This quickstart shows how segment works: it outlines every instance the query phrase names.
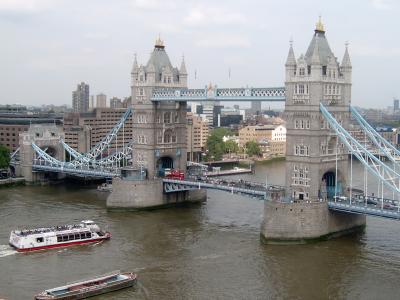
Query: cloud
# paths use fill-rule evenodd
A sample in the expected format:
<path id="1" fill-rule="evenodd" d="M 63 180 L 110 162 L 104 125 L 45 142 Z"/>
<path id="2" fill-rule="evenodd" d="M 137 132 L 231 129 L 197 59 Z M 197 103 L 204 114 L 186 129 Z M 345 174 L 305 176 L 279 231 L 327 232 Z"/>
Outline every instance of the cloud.
<path id="1" fill-rule="evenodd" d="M 19 13 L 36 13 L 47 9 L 55 5 L 55 1 L 45 0 L 1 0 L 0 3 L 0 11 L 6 12 Z"/>
<path id="2" fill-rule="evenodd" d="M 89 32 L 84 35 L 85 40 L 86 39 L 91 40 L 105 40 L 111 37 L 110 36 L 110 35 L 106 33 L 100 32 Z"/>
<path id="3" fill-rule="evenodd" d="M 155 10 L 153 11 L 161 10 L 172 9 L 176 8 L 176 4 L 170 1 L 158 0 L 133 0 L 131 5 L 135 8 L 145 10 Z"/>
<path id="4" fill-rule="evenodd" d="M 246 22 L 246 18 L 243 14 L 236 12 L 229 12 L 216 7 L 197 7 L 188 12 L 188 15 L 182 20 L 186 25 L 193 26 L 216 25 L 225 25 L 242 24 Z"/>
<path id="5" fill-rule="evenodd" d="M 357 45 L 353 45 L 350 49 L 350 54 L 353 55 L 363 56 L 370 57 L 376 57 L 380 58 L 385 57 L 400 57 L 400 48 L 398 47 L 382 47 L 370 45 L 363 45 L 359 44 Z"/>
<path id="6" fill-rule="evenodd" d="M 199 47 L 208 48 L 247 48 L 251 46 L 251 42 L 249 41 L 247 37 L 238 35 L 209 35 L 204 38 L 201 38 L 195 41 L 195 45 Z"/>
<path id="7" fill-rule="evenodd" d="M 391 0 L 371 0 L 371 4 L 375 9 L 382 10 L 387 10 L 391 8 L 392 4 L 393 4 Z"/>

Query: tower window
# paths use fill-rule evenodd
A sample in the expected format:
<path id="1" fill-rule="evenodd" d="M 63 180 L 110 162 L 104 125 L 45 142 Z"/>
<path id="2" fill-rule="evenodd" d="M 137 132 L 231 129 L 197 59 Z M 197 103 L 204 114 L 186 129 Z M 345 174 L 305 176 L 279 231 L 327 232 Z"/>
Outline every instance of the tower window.
<path id="1" fill-rule="evenodd" d="M 299 74 L 300 76 L 304 76 L 305 74 L 305 69 L 304 68 L 300 68 L 299 70 Z"/>
<path id="2" fill-rule="evenodd" d="M 311 66 L 309 65 L 308 64 L 307 69 L 308 75 L 312 74 L 311 73 Z"/>
<path id="3" fill-rule="evenodd" d="M 325 76 L 327 75 L 327 66 L 322 66 L 322 75 Z"/>

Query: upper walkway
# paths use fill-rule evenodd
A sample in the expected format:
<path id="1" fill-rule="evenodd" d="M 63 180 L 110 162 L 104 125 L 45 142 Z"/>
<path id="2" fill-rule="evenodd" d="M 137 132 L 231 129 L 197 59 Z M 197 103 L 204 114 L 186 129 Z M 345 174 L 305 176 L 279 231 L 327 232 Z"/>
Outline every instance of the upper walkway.
<path id="1" fill-rule="evenodd" d="M 159 88 L 154 90 L 151 99 L 153 101 L 179 101 L 183 102 L 190 101 L 268 101 L 280 101 L 284 102 L 286 100 L 285 91 L 285 87 L 248 88 L 219 88 L 211 86 L 211 85 L 202 89 L 174 88 Z"/>

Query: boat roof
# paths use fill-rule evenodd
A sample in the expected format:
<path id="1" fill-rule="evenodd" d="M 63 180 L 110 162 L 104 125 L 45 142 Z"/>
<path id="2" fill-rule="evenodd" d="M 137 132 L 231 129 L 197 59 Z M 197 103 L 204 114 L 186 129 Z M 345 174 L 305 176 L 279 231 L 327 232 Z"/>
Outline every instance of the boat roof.
<path id="1" fill-rule="evenodd" d="M 81 221 L 81 223 L 68 225 L 64 225 L 49 227 L 37 228 L 33 229 L 29 229 L 15 230 L 14 232 L 15 234 L 28 235 L 38 234 L 52 232 L 59 232 L 69 230 L 80 229 L 85 228 L 86 225 L 91 225 L 95 224 L 93 221 L 89 220 L 83 220 L 85 221 Z"/>
<path id="2" fill-rule="evenodd" d="M 89 283 L 91 282 L 109 278 L 115 276 L 122 274 L 120 270 L 116 270 L 102 275 L 100 275 L 97 277 L 88 279 L 80 280 L 68 283 L 66 285 L 50 289 L 45 290 L 45 292 L 50 293 L 63 289 L 66 289 L 70 287 L 78 284 L 82 284 Z"/>

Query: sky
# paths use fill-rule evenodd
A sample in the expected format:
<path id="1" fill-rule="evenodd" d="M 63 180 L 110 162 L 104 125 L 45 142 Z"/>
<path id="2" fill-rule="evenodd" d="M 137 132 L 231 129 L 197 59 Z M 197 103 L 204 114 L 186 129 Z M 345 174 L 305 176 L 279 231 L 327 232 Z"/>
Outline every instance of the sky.
<path id="1" fill-rule="evenodd" d="M 255 0 L 240 1 L 228 0 L 169 0 L 0 0 L 0 104 L 40 105 L 44 104 L 71 105 L 71 94 L 79 82 L 84 81 L 90 84 L 90 94 L 104 93 L 109 97 L 124 97 L 130 94 L 130 74 L 135 52 L 140 64 L 146 64 L 158 34 L 163 39 L 172 64 L 179 67 L 183 55 L 189 72 L 188 87 L 200 89 L 211 82 L 219 87 L 271 87 L 284 85 L 284 65 L 288 52 L 289 42 L 292 38 L 296 57 L 305 52 L 312 37 L 318 17 L 322 16 L 328 41 L 335 55 L 341 61 L 347 40 L 353 67 L 352 104 L 365 107 L 380 108 L 392 105 L 393 97 L 400 97 L 400 40 L 399 36 L 400 20 L 400 0 L 339 0 L 333 1 L 311 0 L 293 1 L 283 0 L 277 1 Z"/>

